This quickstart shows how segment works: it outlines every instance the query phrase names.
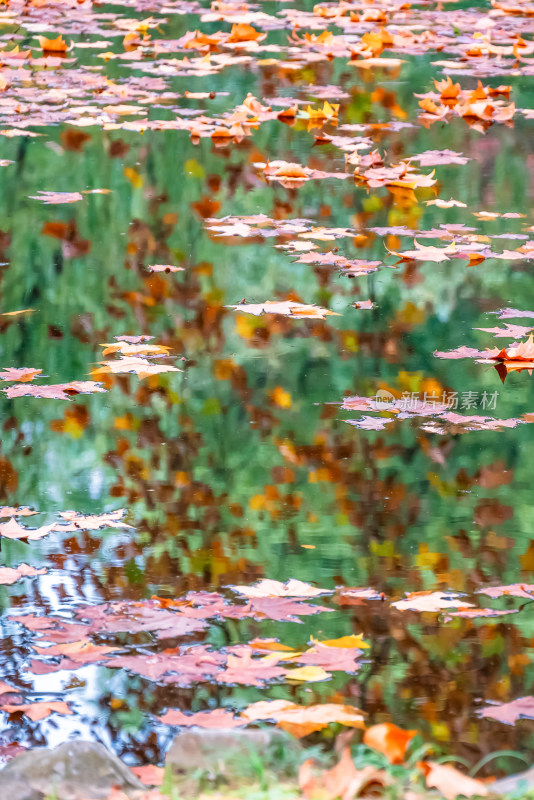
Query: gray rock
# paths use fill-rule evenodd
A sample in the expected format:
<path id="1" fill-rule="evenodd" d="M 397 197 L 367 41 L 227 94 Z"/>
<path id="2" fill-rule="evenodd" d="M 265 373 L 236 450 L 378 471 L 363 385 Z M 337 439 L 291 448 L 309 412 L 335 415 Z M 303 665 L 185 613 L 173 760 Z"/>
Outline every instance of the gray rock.
<path id="1" fill-rule="evenodd" d="M 143 785 L 119 759 L 101 744 L 87 741 L 72 741 L 62 744 L 54 749 L 38 748 L 19 755 L 10 761 L 0 773 L 0 798 L 9 798 L 9 800 L 40 800 L 47 795 L 63 800 L 79 800 L 83 799 L 100 800 L 107 797 L 113 787 L 119 787 L 127 793 L 136 790 L 142 789 Z"/>
<path id="2" fill-rule="evenodd" d="M 34 789 L 26 783 L 19 780 L 7 780 L 5 783 L 0 780 L 0 796 L 2 797 L 9 798 L 9 800 L 42 800 L 46 797 L 41 791 Z"/>
<path id="3" fill-rule="evenodd" d="M 173 772 L 190 773 L 201 770 L 209 773 L 213 776 L 220 775 L 239 774 L 243 775 L 246 770 L 254 772 L 254 765 L 259 763 L 274 771 L 282 771 L 287 763 L 288 756 L 293 758 L 301 752 L 301 747 L 297 741 L 280 730 L 272 729 L 212 729 L 192 728 L 181 731 L 175 738 L 166 756 L 166 765 L 170 765 Z"/>

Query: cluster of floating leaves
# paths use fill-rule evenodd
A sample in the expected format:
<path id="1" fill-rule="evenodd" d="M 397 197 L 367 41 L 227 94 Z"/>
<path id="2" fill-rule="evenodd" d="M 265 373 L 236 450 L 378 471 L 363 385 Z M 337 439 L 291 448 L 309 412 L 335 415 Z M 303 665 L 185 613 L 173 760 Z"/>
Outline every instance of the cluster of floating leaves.
<path id="1" fill-rule="evenodd" d="M 0 522 L 0 537 L 30 541 L 38 540 L 51 533 L 71 532 L 97 530 L 104 528 L 131 528 L 123 519 L 126 509 L 122 509 L 98 515 L 84 515 L 73 511 L 59 512 L 61 520 L 36 527 L 20 524 L 17 517 L 27 517 L 39 513 L 25 507 L 0 507 L 0 518 L 9 518 L 4 522 Z"/>
<path id="2" fill-rule="evenodd" d="M 275 639 L 258 637 L 245 644 L 230 645 L 218 650 L 200 640 L 202 635 L 215 620 L 271 620 L 299 623 L 302 617 L 333 611 L 330 607 L 318 604 L 318 598 L 340 605 L 354 603 L 385 603 L 397 612 L 444 615 L 443 623 L 458 617 L 469 619 L 499 617 L 520 612 L 534 601 L 534 585 L 516 584 L 485 588 L 476 593 L 493 599 L 516 598 L 524 604 L 504 609 L 478 606 L 456 592 L 415 592 L 395 601 L 370 588 L 338 587 L 336 591 L 319 589 L 302 581 L 290 580 L 285 583 L 265 579 L 252 586 L 229 586 L 227 594 L 191 591 L 179 599 L 154 598 L 140 602 L 121 601 L 92 605 L 79 605 L 70 616 L 10 613 L 8 621 L 22 626 L 35 635 L 24 661 L 23 673 L 36 676 L 65 671 L 75 671 L 90 664 L 126 670 L 150 681 L 182 687 L 208 682 L 223 685 L 265 686 L 272 683 L 304 684 L 328 681 L 334 672 L 353 674 L 360 669 L 369 645 L 359 633 L 328 640 L 311 639 L 304 650 L 298 650 Z M 229 708 L 190 714 L 171 708 L 158 718 L 167 725 L 229 728 L 264 721 L 273 721 L 296 736 L 305 736 L 334 722 L 351 727 L 364 727 L 364 714 L 354 707 L 334 703 L 303 707 L 285 700 L 259 701 L 235 716 Z M 25 677 L 16 684 L 2 682 L 0 696 L 0 709 L 10 715 L 22 714 L 36 722 L 51 714 L 73 714 L 69 704 L 61 700 L 25 701 Z M 122 510 L 105 515 L 84 517 L 73 512 L 62 513 L 66 529 L 97 529 L 103 526 L 123 527 Z M 47 570 L 35 570 L 22 563 L 17 569 L 0 571 L 0 582 L 10 583 L 19 578 L 40 575 Z M 481 714 L 499 719 L 504 713 L 491 707 L 483 710 Z M 176 646 L 158 649 L 158 643 L 172 640 Z M 27 509 L 6 509 L 2 512 L 29 514 Z M 139 644 L 139 635 L 147 634 L 144 644 Z M 515 719 L 530 710 L 517 710 Z"/>

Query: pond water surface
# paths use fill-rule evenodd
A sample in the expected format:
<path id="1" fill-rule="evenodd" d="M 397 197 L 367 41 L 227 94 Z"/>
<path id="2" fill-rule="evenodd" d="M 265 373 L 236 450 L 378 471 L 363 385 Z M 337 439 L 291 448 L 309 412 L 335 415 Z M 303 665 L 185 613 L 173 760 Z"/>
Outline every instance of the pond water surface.
<path id="1" fill-rule="evenodd" d="M 510 748 L 532 758 L 534 743 L 532 720 L 509 725 L 479 715 L 488 703 L 514 700 L 531 692 L 534 631 L 530 598 L 476 594 L 493 586 L 534 583 L 533 384 L 529 371 L 495 370 L 495 363 L 435 356 L 463 346 L 479 351 L 526 340 L 534 317 L 532 263 L 522 246 L 532 238 L 532 122 L 524 112 L 488 127 L 457 115 L 425 125 L 416 95 L 430 92 L 444 73 L 434 61 L 459 57 L 452 49 L 387 53 L 403 63 L 365 69 L 350 64 L 345 52 L 298 60 L 286 3 L 262 3 L 249 21 L 269 37 L 251 48 L 185 48 L 186 31 L 229 32 L 233 18 L 200 20 L 201 5 L 174 1 L 163 7 L 145 4 L 32 6 L 27 19 L 4 11 L 3 50 L 32 48 L 32 58 L 4 60 L 10 86 L 2 103 L 0 226 L 2 312 L 25 312 L 0 318 L 0 367 L 41 369 L 32 382 L 2 384 L 23 387 L 96 380 L 107 390 L 59 399 L 1 393 L 0 501 L 9 507 L 30 506 L 40 516 L 16 518 L 22 526 L 53 528 L 23 540 L 10 526 L 2 539 L 1 565 L 14 568 L 23 562 L 46 572 L 0 587 L 2 610 L 0 675 L 26 703 L 65 701 L 70 711 L 33 719 L 15 710 L 2 715 L 2 745 L 59 743 L 76 734 L 102 741 L 133 763 L 159 763 L 176 729 L 157 720 L 167 710 L 243 709 L 257 700 L 288 699 L 303 705 L 332 702 L 356 706 L 373 722 L 393 721 L 473 765 L 491 751 Z M 192 677 L 180 668 L 143 674 L 141 661 L 167 649 L 169 658 L 190 648 L 245 657 L 237 646 L 268 637 L 302 653 L 315 638 L 326 640 L 361 633 L 366 644 L 354 670 L 328 669 L 325 680 L 294 681 L 281 677 L 222 681 L 198 665 Z M 130 620 L 181 599 L 192 610 L 224 596 L 228 608 L 243 608 L 234 586 L 250 586 L 261 578 L 302 581 L 326 591 L 319 599 L 293 601 L 330 610 L 301 616 L 279 602 L 247 614 L 215 613 L 183 634 Z M 454 151 L 415 166 L 418 175 L 433 175 L 423 188 L 353 179 L 356 160 L 376 150 L 387 166 L 428 151 Z M 489 9 L 435 11 L 424 3 L 415 7 L 443 35 L 457 27 L 458 44 L 473 42 L 474 21 Z M 478 69 L 485 85 L 509 84 L 518 110 L 534 105 L 528 69 L 503 66 L 495 77 Z M 338 316 L 251 314 L 228 306 L 290 300 L 331 310 Z M 190 137 L 191 119 L 219 117 L 241 105 L 250 91 L 273 115 L 252 106 L 233 121 L 242 132 L 214 136 L 201 120 Z M 406 593 L 459 592 L 433 612 L 395 606 Z M 44 33 L 70 43 L 65 57 L 41 53 L 36 36 Z M 340 105 L 336 116 L 313 124 L 304 112 L 326 101 Z M 441 261 L 392 255 L 430 245 L 442 251 L 454 243 Z M 320 171 L 318 176 L 293 174 L 264 166 L 280 160 Z M 36 200 L 40 192 L 82 192 L 74 202 Z M 456 69 L 462 89 L 475 90 L 478 74 Z M 356 40 L 377 26 L 372 20 L 343 30 Z M 67 519 L 60 514 L 104 515 L 125 508 L 104 521 Z M 297 101 L 300 118 L 281 121 L 276 114 Z M 106 353 L 107 342 L 135 361 L 117 369 L 120 353 Z M 120 602 L 116 625 L 99 605 Z M 152 336 L 128 349 L 120 336 Z M 211 71 L 220 51 L 236 59 Z M 128 48 L 126 33 L 152 38 Z M 453 616 L 469 604 L 485 613 Z M 149 265 L 177 266 L 180 271 L 149 271 Z M 116 648 L 107 665 L 106 654 L 89 646 Z M 363 597 L 339 587 L 375 590 Z M 58 618 L 78 626 L 61 633 Z M 303 18 L 297 35 L 314 28 Z M 152 355 L 146 345 L 169 348 Z"/>

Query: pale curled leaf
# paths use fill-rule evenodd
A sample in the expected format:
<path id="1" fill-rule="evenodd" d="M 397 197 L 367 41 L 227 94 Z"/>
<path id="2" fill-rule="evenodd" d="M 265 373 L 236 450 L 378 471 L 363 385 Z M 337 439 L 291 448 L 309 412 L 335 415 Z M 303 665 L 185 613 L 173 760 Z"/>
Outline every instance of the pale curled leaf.
<path id="1" fill-rule="evenodd" d="M 313 305 L 308 305 L 291 301 L 265 301 L 264 303 L 254 304 L 241 303 L 237 305 L 230 305 L 226 307 L 236 311 L 249 314 L 256 316 L 260 316 L 266 314 L 276 314 L 296 319 L 322 319 L 326 316 L 331 315 L 340 315 L 335 312 Z"/>
<path id="2" fill-rule="evenodd" d="M 293 597 L 297 598 L 316 597 L 331 593 L 331 591 L 317 588 L 311 585 L 295 579 L 291 579 L 283 583 L 279 581 L 270 579 L 262 579 L 257 584 L 250 586 L 229 586 L 232 590 L 246 597 L 251 598 L 282 597 Z"/>

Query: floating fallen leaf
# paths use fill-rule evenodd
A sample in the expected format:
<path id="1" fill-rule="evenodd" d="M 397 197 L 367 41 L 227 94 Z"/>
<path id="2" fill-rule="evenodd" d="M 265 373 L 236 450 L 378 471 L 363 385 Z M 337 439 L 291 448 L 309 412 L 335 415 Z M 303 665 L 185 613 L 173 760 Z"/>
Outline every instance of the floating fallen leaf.
<path id="1" fill-rule="evenodd" d="M 250 586 L 231 586 L 230 588 L 234 591 L 249 598 L 284 597 L 293 597 L 297 598 L 316 597 L 331 593 L 329 590 L 319 589 L 301 581 L 295 579 L 291 579 L 283 583 L 279 581 L 270 579 L 262 579 L 257 584 Z"/>
<path id="2" fill-rule="evenodd" d="M 339 108 L 339 104 L 331 104 L 326 100 L 322 108 L 314 109 L 310 106 L 307 106 L 304 113 L 310 120 L 314 121 L 323 122 L 323 121 L 337 119 Z"/>
<path id="3" fill-rule="evenodd" d="M 59 512 L 59 516 L 76 528 L 82 530 L 97 530 L 105 527 L 110 528 L 132 528 L 132 526 L 126 523 L 123 518 L 126 513 L 126 509 L 118 509 L 114 511 L 103 513 L 99 515 L 84 515 L 74 511 Z"/>
<path id="4" fill-rule="evenodd" d="M 152 344 L 148 342 L 144 343 L 133 343 L 124 340 L 113 343 L 107 343 L 100 345 L 104 348 L 103 355 L 113 354 L 118 353 L 127 356 L 148 355 L 150 356 L 161 355 L 167 356 L 170 348 L 165 346 Z"/>
<path id="5" fill-rule="evenodd" d="M 82 200 L 83 196 L 78 192 L 60 192 L 42 191 L 40 190 L 38 195 L 30 196 L 30 199 L 39 200 L 48 205 L 53 204 L 65 204 L 74 203 Z"/>
<path id="6" fill-rule="evenodd" d="M 300 616 L 307 616 L 325 612 L 330 610 L 325 607 L 306 603 L 286 597 L 266 596 L 268 597 L 251 597 L 249 603 L 252 615 L 260 619 L 264 618 L 281 621 L 298 620 Z"/>
<path id="7" fill-rule="evenodd" d="M 317 641 L 313 646 L 304 652 L 291 657 L 291 659 L 301 664 L 313 667 L 318 667 L 323 670 L 334 671 L 343 671 L 347 673 L 356 673 L 360 668 L 359 660 L 364 653 L 361 649 L 353 647 L 342 648 L 338 647 L 329 647 Z M 287 679 L 291 678 L 292 673 L 290 673 Z"/>
<path id="8" fill-rule="evenodd" d="M 74 381 L 65 384 L 47 385 L 21 385 L 19 384 L 11 386 L 3 390 L 8 398 L 16 398 L 24 396 L 30 396 L 38 398 L 70 400 L 72 396 L 79 394 L 97 393 L 107 391 L 99 383 L 92 381 Z"/>
<path id="9" fill-rule="evenodd" d="M 97 377 L 101 377 L 107 374 L 123 374 L 134 373 L 141 379 L 156 375 L 172 372 L 180 372 L 184 371 L 171 365 L 153 363 L 139 356 L 124 356 L 114 361 L 103 361 L 98 363 L 103 365 L 93 369 L 91 374 Z"/>
<path id="10" fill-rule="evenodd" d="M 38 569 L 23 563 L 16 568 L 0 567 L 0 584 L 9 585 L 24 577 L 32 577 L 45 574 L 48 572 L 47 568 Z"/>
<path id="11" fill-rule="evenodd" d="M 315 640 L 312 636 L 312 642 L 320 644 L 324 646 L 336 648 L 356 648 L 360 649 L 369 648 L 369 644 L 363 640 L 363 634 L 351 634 L 336 639 L 326 640 Z"/>
<path id="12" fill-rule="evenodd" d="M 422 612 L 439 612 L 447 608 L 470 607 L 472 604 L 465 602 L 458 594 L 449 592 L 415 592 L 409 594 L 406 599 L 400 600 L 392 603 L 391 605 L 400 610 L 410 610 Z"/>
<path id="13" fill-rule="evenodd" d="M 311 665 L 293 669 L 287 672 L 286 679 L 288 682 L 307 683 L 329 680 L 332 676 L 326 670 L 319 666 Z"/>
<path id="14" fill-rule="evenodd" d="M 0 506 L 0 518 L 4 517 L 27 516 L 31 516 L 37 514 L 38 512 L 34 510 L 24 506 L 18 507 L 4 506 Z"/>
<path id="15" fill-rule="evenodd" d="M 38 36 L 39 43 L 44 53 L 52 53 L 56 55 L 61 55 L 67 52 L 67 45 L 61 34 L 54 39 L 47 38 L 42 36 Z"/>
<path id="16" fill-rule="evenodd" d="M 275 639 L 264 639 L 258 638 L 250 641 L 249 644 L 252 648 L 262 651 L 272 651 L 280 653 L 284 652 L 292 655 L 296 655 L 294 649 L 281 643 Z"/>
<path id="17" fill-rule="evenodd" d="M 35 645 L 34 650 L 38 653 L 45 656 L 64 656 L 73 662 L 82 664 L 97 663 L 109 657 L 110 654 L 116 652 L 117 648 L 95 645 L 87 640 L 83 639 L 81 640 L 52 646 L 42 647 Z"/>
<path id="18" fill-rule="evenodd" d="M 518 584 L 512 584 L 493 587 L 488 587 L 478 590 L 477 594 L 484 594 L 493 598 L 498 598 L 504 596 L 511 596 L 529 600 L 534 598 L 534 584 Z"/>
<path id="19" fill-rule="evenodd" d="M 458 251 L 454 245 L 448 245 L 444 248 L 440 248 L 428 245 L 421 245 L 415 239 L 414 243 L 415 249 L 410 251 L 398 252 L 391 250 L 387 251 L 396 256 L 402 261 L 418 260 L 423 261 L 430 261 L 438 263 L 449 260 L 450 256 Z"/>
<path id="20" fill-rule="evenodd" d="M 4 711 L 10 714 L 18 713 L 22 713 L 30 719 L 35 722 L 39 721 L 47 717 L 54 712 L 63 715 L 69 715 L 73 714 L 67 703 L 59 701 L 43 701 L 26 704 L 8 704 L 0 706 L 0 710 Z"/>
<path id="21" fill-rule="evenodd" d="M 514 609 L 500 610 L 488 608 L 459 608 L 458 610 L 449 612 L 447 617 L 445 618 L 445 622 L 454 617 L 469 619 L 486 618 L 490 618 L 504 616 L 510 614 L 517 613 L 519 609 Z"/>
<path id="22" fill-rule="evenodd" d="M 451 197 L 448 201 L 442 200 L 438 198 L 434 200 L 426 201 L 426 205 L 434 205 L 440 208 L 465 207 L 466 207 L 466 204 L 460 201 L 455 200 Z"/>
<path id="23" fill-rule="evenodd" d="M 156 273 L 175 273 L 183 270 L 186 268 L 172 265 L 156 264 L 151 264 L 153 265 L 148 265 L 147 269 L 151 272 Z"/>
<path id="24" fill-rule="evenodd" d="M 334 704 L 311 705 L 307 707 L 298 705 L 286 700 L 275 700 L 273 701 L 259 701 L 249 706 L 242 712 L 241 717 L 248 722 L 263 720 L 273 720 L 281 727 L 296 736 L 301 737 L 325 728 L 331 723 L 335 722 L 349 727 L 364 728 L 364 716 L 359 710 L 350 706 Z"/>
<path id="25" fill-rule="evenodd" d="M 6 381 L 25 382 L 31 381 L 43 371 L 41 369 L 25 368 L 11 368 L 7 367 L 0 371 L 0 380 Z"/>
<path id="26" fill-rule="evenodd" d="M 481 717 L 494 719 L 506 724 L 513 725 L 518 719 L 525 718 L 534 718 L 534 696 L 525 696 L 510 702 L 487 706 L 481 710 L 480 715 Z"/>
<path id="27" fill-rule="evenodd" d="M 498 369 L 505 370 L 502 376 L 503 381 L 507 372 L 518 371 L 527 369 L 531 375 L 534 368 L 534 340 L 531 333 L 527 340 L 509 348 L 496 349 L 483 354 L 485 363 L 494 362 Z"/>
<path id="28" fill-rule="evenodd" d="M 15 518 L 11 518 L 6 522 L 0 524 L 0 537 L 12 539 L 25 539 L 32 541 L 40 539 L 47 535 L 51 532 L 57 530 L 56 524 L 54 523 L 36 528 L 30 528 L 21 526 Z"/>
<path id="29" fill-rule="evenodd" d="M 264 314 L 278 314 L 289 317 L 299 319 L 323 319 L 328 315 L 340 315 L 335 312 L 313 305 L 307 305 L 291 301 L 275 302 L 277 301 L 267 301 L 261 304 L 250 304 L 244 303 L 227 307 L 240 312 L 260 316 Z"/>
<path id="30" fill-rule="evenodd" d="M 366 600 L 383 600 L 385 596 L 370 588 L 344 587 L 338 587 L 339 596 L 335 599 L 340 604 L 344 604 L 348 603 L 353 604 L 360 604 Z M 363 642 L 360 646 L 365 646 Z"/>
<path id="31" fill-rule="evenodd" d="M 160 721 L 168 725 L 177 725 L 185 727 L 216 728 L 220 728 L 225 729 L 242 726 L 246 724 L 245 720 L 235 717 L 232 712 L 219 708 L 218 709 L 190 714 L 186 714 L 181 711 L 173 709 L 166 712 L 163 716 L 159 717 Z"/>
<path id="32" fill-rule="evenodd" d="M 273 654 L 259 658 L 253 658 L 251 648 L 242 648 L 238 654 L 228 654 L 225 670 L 217 674 L 216 679 L 218 683 L 241 684 L 256 686 L 262 685 L 265 681 L 286 676 L 286 670 L 278 666 L 278 656 Z"/>

